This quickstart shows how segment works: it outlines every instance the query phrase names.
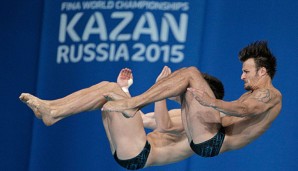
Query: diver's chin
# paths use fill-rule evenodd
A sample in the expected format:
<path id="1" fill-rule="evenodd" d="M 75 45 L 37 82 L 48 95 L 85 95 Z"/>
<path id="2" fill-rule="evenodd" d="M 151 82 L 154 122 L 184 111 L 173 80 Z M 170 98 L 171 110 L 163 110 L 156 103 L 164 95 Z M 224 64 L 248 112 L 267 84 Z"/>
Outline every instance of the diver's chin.
<path id="1" fill-rule="evenodd" d="M 252 90 L 252 88 L 253 87 L 249 86 L 244 85 L 244 89 L 248 91 Z"/>

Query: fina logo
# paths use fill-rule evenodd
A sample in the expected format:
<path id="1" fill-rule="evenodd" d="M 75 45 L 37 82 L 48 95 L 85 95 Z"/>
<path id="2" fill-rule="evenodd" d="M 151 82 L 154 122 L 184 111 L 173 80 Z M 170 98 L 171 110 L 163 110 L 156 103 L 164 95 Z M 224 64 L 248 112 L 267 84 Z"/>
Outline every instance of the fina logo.
<path id="1" fill-rule="evenodd" d="M 65 63 L 92 62 L 116 62 L 121 61 L 142 62 L 146 61 L 152 63 L 156 62 L 173 63 L 181 63 L 184 59 L 184 51 L 188 26 L 188 14 L 184 12 L 170 11 L 168 10 L 164 11 L 160 9 L 156 16 L 156 8 L 154 14 L 147 9 L 142 13 L 136 13 L 134 9 L 118 11 L 116 4 L 106 6 L 95 4 L 97 8 L 101 7 L 107 9 L 109 6 L 108 12 L 101 12 L 97 9 L 89 13 L 83 12 L 85 6 L 84 2 L 78 3 L 67 4 L 63 3 L 61 4 L 63 8 L 60 17 L 59 36 L 58 40 L 59 44 L 57 48 L 57 56 L 56 61 L 58 64 Z M 64 11 L 77 11 L 71 14 Z M 163 2 L 154 2 L 158 4 Z M 123 7 L 129 8 L 122 4 Z M 111 25 L 112 22 L 117 24 Z M 123 1 L 115 1 L 118 2 L 125 2 Z M 84 29 L 77 29 L 80 27 Z M 155 7 L 161 7 L 157 5 Z"/>

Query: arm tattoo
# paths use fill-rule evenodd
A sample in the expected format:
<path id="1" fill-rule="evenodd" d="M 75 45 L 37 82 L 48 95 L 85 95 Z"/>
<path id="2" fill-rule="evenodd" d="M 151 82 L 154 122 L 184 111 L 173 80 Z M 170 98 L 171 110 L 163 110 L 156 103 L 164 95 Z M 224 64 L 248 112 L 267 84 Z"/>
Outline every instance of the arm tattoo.
<path id="1" fill-rule="evenodd" d="M 257 94 L 256 93 L 255 98 L 259 101 L 264 103 L 268 103 L 271 99 L 271 95 L 269 90 L 267 89 L 262 89 L 264 90 L 259 90 Z"/>

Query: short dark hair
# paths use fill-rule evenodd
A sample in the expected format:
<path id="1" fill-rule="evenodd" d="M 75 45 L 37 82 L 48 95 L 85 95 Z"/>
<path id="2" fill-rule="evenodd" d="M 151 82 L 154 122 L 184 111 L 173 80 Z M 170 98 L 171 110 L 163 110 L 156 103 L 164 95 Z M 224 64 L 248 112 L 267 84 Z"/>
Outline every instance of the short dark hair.
<path id="1" fill-rule="evenodd" d="M 274 55 L 271 52 L 267 45 L 267 42 L 265 41 L 257 41 L 255 42 L 250 44 L 246 47 L 242 49 L 239 53 L 239 58 L 241 62 L 245 62 L 247 60 L 251 58 L 253 58 L 255 62 L 257 70 L 261 68 L 261 67 L 265 67 L 269 76 L 270 76 L 272 80 L 274 76 L 276 71 L 276 59 Z"/>
<path id="2" fill-rule="evenodd" d="M 224 95 L 224 87 L 221 81 L 215 77 L 207 74 L 206 73 L 202 73 L 203 78 L 204 78 L 210 87 L 214 94 L 217 100 L 218 99 L 223 99 Z"/>

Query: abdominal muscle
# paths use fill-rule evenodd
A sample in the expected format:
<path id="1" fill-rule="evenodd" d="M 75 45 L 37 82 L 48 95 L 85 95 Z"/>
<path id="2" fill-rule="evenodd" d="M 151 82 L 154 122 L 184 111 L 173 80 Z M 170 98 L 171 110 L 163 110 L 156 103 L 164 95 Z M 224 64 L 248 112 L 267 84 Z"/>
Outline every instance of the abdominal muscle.
<path id="1" fill-rule="evenodd" d="M 190 148 L 186 135 L 184 132 L 180 134 L 162 133 L 157 131 L 153 131 L 147 135 L 147 139 L 151 145 L 151 151 L 148 158 L 146 165 L 146 166 L 161 165 L 172 163 L 185 159 L 193 154 L 193 152 Z"/>

